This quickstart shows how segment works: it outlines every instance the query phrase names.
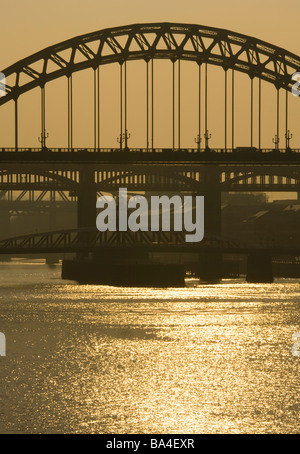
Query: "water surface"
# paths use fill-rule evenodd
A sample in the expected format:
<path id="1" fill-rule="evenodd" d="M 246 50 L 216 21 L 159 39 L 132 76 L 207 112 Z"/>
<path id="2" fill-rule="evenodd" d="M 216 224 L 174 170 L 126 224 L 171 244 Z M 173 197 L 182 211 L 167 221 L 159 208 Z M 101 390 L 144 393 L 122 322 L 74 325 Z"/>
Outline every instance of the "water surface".
<path id="1" fill-rule="evenodd" d="M 143 289 L 82 285 L 60 280 L 60 266 L 50 267 L 36 263 L 9 263 L 0 265 L 0 332 L 5 333 L 7 340 L 7 357 L 0 357 L 0 433 L 189 433 L 297 433 L 300 404 L 299 391 L 299 373 L 300 359 L 292 355 L 292 335 L 300 329 L 300 281 L 280 280 L 271 285 L 247 284 L 241 280 L 224 281 L 219 285 L 202 285 L 190 280 L 186 289 Z"/>

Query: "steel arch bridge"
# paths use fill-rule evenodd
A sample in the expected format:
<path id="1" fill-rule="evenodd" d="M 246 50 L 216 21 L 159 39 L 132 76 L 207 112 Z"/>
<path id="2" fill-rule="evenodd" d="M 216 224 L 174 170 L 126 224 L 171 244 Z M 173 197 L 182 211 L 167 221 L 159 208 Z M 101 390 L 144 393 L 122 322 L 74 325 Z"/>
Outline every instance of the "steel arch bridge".
<path id="1" fill-rule="evenodd" d="M 300 150 L 290 148 L 288 99 L 294 82 L 292 76 L 300 70 L 300 57 L 286 50 L 255 38 L 227 30 L 198 25 L 168 23 L 138 24 L 102 30 L 77 37 L 49 47 L 17 62 L 2 71 L 6 78 L 2 91 L 5 95 L 0 98 L 0 107 L 12 101 L 15 107 L 14 121 L 15 135 L 14 148 L 0 148 L 0 191 L 22 191 L 23 197 L 26 192 L 35 191 L 47 192 L 58 191 L 66 201 L 70 200 L 68 192 L 79 195 L 83 170 L 87 168 L 93 192 L 116 191 L 119 185 L 125 185 L 132 191 L 175 190 L 195 192 L 206 190 L 207 168 L 214 168 L 215 176 L 213 183 L 219 191 L 291 191 L 300 192 Z M 173 66 L 173 141 L 168 149 L 154 148 L 153 116 L 154 76 L 153 61 L 163 59 L 170 60 Z M 127 123 L 127 62 L 141 60 L 146 63 L 147 103 L 147 135 L 145 148 L 133 149 L 128 148 Z M 100 148 L 100 108 L 99 75 L 101 66 L 116 63 L 120 66 L 120 124 L 119 147 Z M 176 102 L 180 102 L 180 61 L 193 61 L 198 71 L 199 83 L 199 109 L 197 145 L 194 149 L 183 149 L 180 140 L 181 121 L 179 103 L 177 107 L 179 117 L 175 119 L 175 89 L 179 90 Z M 94 75 L 93 96 L 94 148 L 76 149 L 73 145 L 73 73 L 92 68 Z M 46 88 L 48 83 L 58 78 L 66 78 L 68 95 L 68 148 L 50 148 L 46 147 Z M 213 149 L 209 147 L 207 69 L 209 65 L 218 66 L 224 70 L 225 80 L 225 135 L 223 148 Z M 41 89 L 41 148 L 19 148 L 19 100 L 22 95 L 37 88 Z M 235 147 L 235 72 L 248 74 L 251 85 L 251 102 L 249 124 L 251 131 L 249 146 L 242 150 Z M 261 130 L 262 80 L 274 86 L 277 93 L 277 132 L 272 149 L 261 149 Z M 254 89 L 253 82 L 256 77 L 259 83 L 258 112 L 258 147 L 254 148 Z M 280 89 L 285 91 L 286 103 L 283 107 L 285 116 L 285 147 L 279 148 L 281 105 L 279 98 Z M 229 149 L 229 125 L 227 107 L 231 107 L 231 145 Z M 231 106 L 228 94 L 228 76 L 231 72 Z M 201 148 L 201 138 L 204 131 L 205 146 Z M 175 129 L 179 132 L 176 146 Z M 176 87 L 175 72 L 176 66 L 178 71 Z"/>
<path id="2" fill-rule="evenodd" d="M 79 36 L 47 48 L 28 57 L 10 66 L 3 71 L 7 79 L 12 81 L 6 85 L 6 96 L 0 100 L 1 105 L 38 86 L 44 86 L 47 82 L 63 76 L 69 77 L 72 73 L 89 68 L 97 69 L 101 65 L 117 62 L 122 64 L 126 61 L 142 59 L 146 61 L 153 59 L 187 60 L 194 61 L 200 65 L 204 63 L 221 66 L 226 70 L 231 69 L 249 74 L 251 78 L 258 77 L 273 84 L 278 88 L 291 89 L 292 83 L 291 76 L 300 69 L 300 57 L 282 48 L 252 37 L 232 32 L 228 30 L 196 25 L 169 23 L 154 23 L 152 24 L 138 24 L 122 27 L 111 28 Z M 31 81 L 21 84 L 20 79 L 22 72 L 30 77 Z M 41 71 L 35 70 L 35 64 L 42 62 Z M 69 52 L 69 58 L 66 58 L 66 52 Z"/>
<path id="3" fill-rule="evenodd" d="M 225 101 L 227 107 L 227 71 L 232 69 L 232 139 L 231 148 L 234 149 L 234 75 L 236 71 L 248 74 L 251 80 L 251 149 L 253 145 L 253 81 L 256 77 L 260 82 L 259 102 L 259 140 L 258 149 L 261 150 L 261 81 L 270 82 L 277 90 L 277 133 L 275 137 L 275 148 L 279 148 L 279 89 L 286 90 L 287 96 L 295 82 L 291 77 L 300 70 L 300 57 L 284 49 L 258 39 L 227 30 L 192 24 L 163 23 L 138 24 L 102 30 L 77 37 L 49 47 L 17 62 L 2 71 L 6 79 L 6 83 L 2 89 L 4 96 L 0 97 L 0 106 L 14 100 L 15 105 L 15 149 L 19 148 L 18 101 L 21 95 L 37 87 L 41 87 L 41 148 L 46 149 L 46 107 L 45 88 L 48 82 L 66 76 L 68 83 L 68 149 L 73 149 L 73 93 L 72 74 L 91 67 L 94 71 L 94 148 L 100 149 L 100 124 L 99 67 L 113 63 L 120 63 L 121 90 L 120 97 L 120 148 L 128 149 L 127 120 L 126 62 L 136 60 L 144 60 L 147 64 L 147 99 L 149 95 L 149 83 L 151 82 L 151 99 L 147 100 L 147 148 L 154 148 L 153 116 L 153 60 L 158 59 L 169 59 L 173 64 L 173 140 L 172 149 L 175 150 L 175 67 L 176 61 L 178 66 L 178 105 L 180 96 L 180 61 L 193 61 L 199 66 L 199 107 L 201 103 L 200 97 L 201 85 L 201 68 L 205 66 L 205 125 L 204 130 L 205 148 L 208 148 L 210 138 L 207 117 L 207 65 L 221 66 L 225 72 Z M 288 95 L 286 101 L 286 148 L 289 148 L 290 138 L 288 127 Z M 181 150 L 180 135 L 180 107 L 178 107 L 178 139 L 177 148 Z M 199 112 L 198 148 L 200 149 L 201 123 Z M 228 149 L 226 124 L 224 150 Z M 151 123 L 151 139 L 148 130 Z M 225 113 L 225 123 L 227 124 L 227 113 Z M 152 67 L 148 68 L 150 62 Z"/>

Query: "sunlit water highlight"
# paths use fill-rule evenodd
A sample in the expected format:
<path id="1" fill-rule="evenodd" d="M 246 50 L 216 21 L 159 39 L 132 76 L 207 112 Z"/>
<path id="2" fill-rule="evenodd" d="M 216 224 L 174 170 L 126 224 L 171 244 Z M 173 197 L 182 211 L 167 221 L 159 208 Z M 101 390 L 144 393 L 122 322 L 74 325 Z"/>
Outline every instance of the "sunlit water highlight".
<path id="1" fill-rule="evenodd" d="M 60 266 L 49 268 L 44 264 L 0 264 L 0 332 L 5 333 L 7 341 L 7 357 L 0 357 L 0 433 L 264 433 L 297 433 L 300 404 L 299 381 L 300 359 L 292 355 L 292 335 L 300 329 L 300 281 L 281 280 L 269 285 L 249 285 L 240 280 L 223 282 L 219 285 L 198 285 L 190 280 L 186 289 L 142 289 L 76 285 L 71 282 L 60 280 Z"/>

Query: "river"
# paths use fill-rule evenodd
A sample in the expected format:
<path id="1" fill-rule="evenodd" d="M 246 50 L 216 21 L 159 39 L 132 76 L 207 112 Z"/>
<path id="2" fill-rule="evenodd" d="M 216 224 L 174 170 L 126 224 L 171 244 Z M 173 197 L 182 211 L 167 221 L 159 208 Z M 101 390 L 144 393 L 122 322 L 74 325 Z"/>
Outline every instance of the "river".
<path id="1" fill-rule="evenodd" d="M 273 284 L 248 284 L 241 280 L 224 280 L 218 285 L 201 285 L 195 280 L 187 281 L 187 288 L 173 289 L 121 288 L 104 286 L 80 285 L 60 279 L 60 265 L 50 267 L 39 261 L 0 263 L 0 331 L 6 335 L 6 357 L 0 357 L 0 433 L 74 433 L 137 434 L 260 433 L 299 433 L 299 412 L 300 408 L 299 377 L 300 358 L 292 355 L 292 335 L 300 330 L 300 281 L 279 279 Z"/>

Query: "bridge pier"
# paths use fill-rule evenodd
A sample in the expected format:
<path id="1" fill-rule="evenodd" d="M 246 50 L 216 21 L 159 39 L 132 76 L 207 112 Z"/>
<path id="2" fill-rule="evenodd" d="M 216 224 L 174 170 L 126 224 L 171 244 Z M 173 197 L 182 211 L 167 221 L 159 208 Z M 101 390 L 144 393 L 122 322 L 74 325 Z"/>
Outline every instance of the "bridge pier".
<path id="1" fill-rule="evenodd" d="M 87 167 L 79 171 L 79 182 L 77 196 L 77 227 L 82 229 L 87 228 L 96 228 L 96 202 L 97 194 L 95 184 L 94 169 Z M 76 254 L 76 258 L 73 260 L 63 260 L 62 265 L 62 279 L 79 280 L 78 278 L 90 269 L 90 265 L 93 263 L 89 252 L 81 252 Z M 87 234 L 86 232 L 81 234 L 79 232 L 79 240 L 83 242 L 89 242 L 90 239 L 88 235 L 93 235 L 93 233 Z"/>
<path id="2" fill-rule="evenodd" d="M 201 281 L 210 282 L 219 282 L 222 278 L 222 254 L 217 252 L 218 253 L 212 252 L 204 253 L 199 254 L 198 271 L 198 275 Z"/>
<path id="3" fill-rule="evenodd" d="M 185 274 L 183 265 L 174 264 L 170 265 L 165 264 L 139 261 L 133 262 L 124 262 L 120 260 L 113 262 L 105 262 L 105 254 L 102 260 L 64 260 L 62 270 L 62 279 L 74 280 L 82 284 L 107 285 L 130 287 L 157 287 L 161 288 L 174 287 L 185 287 L 184 275 Z"/>
<path id="4" fill-rule="evenodd" d="M 51 207 L 49 213 L 49 220 L 48 222 L 50 231 L 55 231 L 57 227 L 57 215 L 55 207 L 55 192 L 51 193 L 51 203 L 52 201 Z M 59 263 L 59 261 L 61 258 L 61 256 L 57 254 L 47 254 L 45 258 L 46 262 L 47 265 L 51 266 Z"/>
<path id="5" fill-rule="evenodd" d="M 90 168 L 85 168 L 82 170 L 80 170 L 79 177 L 79 187 L 77 197 L 77 228 L 96 228 L 96 206 L 97 194 L 95 184 L 95 174 L 94 169 Z M 84 252 L 76 254 L 79 260 L 88 258 L 89 254 Z M 84 241 L 89 241 L 85 234 Z"/>
<path id="6" fill-rule="evenodd" d="M 78 201 L 77 204 L 77 222 L 78 228 L 96 227 L 96 202 L 97 196 L 95 184 L 95 174 L 94 169 L 88 168 L 86 169 L 80 170 L 79 177 Z"/>
<path id="7" fill-rule="evenodd" d="M 273 280 L 272 260 L 272 256 L 262 253 L 255 253 L 248 255 L 247 262 L 247 268 L 246 281 L 250 283 L 272 283 L 274 279 Z"/>
<path id="8" fill-rule="evenodd" d="M 148 256 L 148 252 L 137 248 L 130 250 L 130 257 L 127 250 L 119 249 L 104 251 L 100 253 L 94 254 L 92 259 L 88 260 L 80 259 L 63 261 L 62 274 L 62 279 L 75 280 L 82 284 L 90 284 L 139 287 L 159 287 L 163 288 L 170 287 L 184 287 L 185 283 L 184 279 L 185 275 L 184 264 L 163 264 L 150 261 Z"/>
<path id="9" fill-rule="evenodd" d="M 7 212 L 2 212 L 0 216 L 0 237 L 6 238 L 10 236 L 11 234 L 11 227 L 10 218 L 10 214 L 7 210 Z"/>
<path id="10" fill-rule="evenodd" d="M 221 199 L 220 176 L 218 166 L 207 166 L 204 171 L 204 181 L 205 185 L 204 200 L 205 200 L 204 207 L 204 212 L 205 216 L 204 220 L 205 226 L 205 237 L 213 236 L 220 237 L 221 235 Z M 203 253 L 199 254 L 199 263 L 198 272 L 201 280 L 213 282 L 218 281 L 222 278 L 222 254 L 218 252 L 211 252 L 209 253 Z"/>

